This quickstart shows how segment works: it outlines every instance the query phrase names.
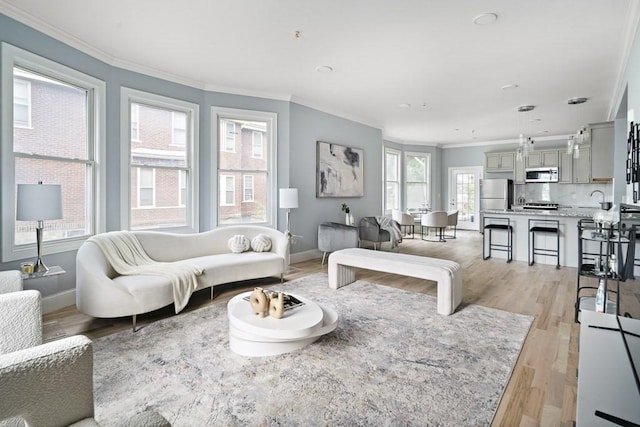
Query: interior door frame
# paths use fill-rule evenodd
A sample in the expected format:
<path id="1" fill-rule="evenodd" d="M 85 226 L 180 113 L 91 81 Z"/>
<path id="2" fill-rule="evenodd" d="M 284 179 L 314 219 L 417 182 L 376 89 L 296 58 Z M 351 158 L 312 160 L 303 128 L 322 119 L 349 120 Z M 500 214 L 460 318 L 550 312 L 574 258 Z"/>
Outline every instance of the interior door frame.
<path id="1" fill-rule="evenodd" d="M 480 229 L 480 217 L 479 213 L 480 207 L 479 180 L 482 179 L 484 172 L 483 166 L 460 166 L 456 167 L 448 167 L 448 189 L 446 207 L 445 209 L 448 210 L 452 208 L 452 203 L 455 192 L 455 184 L 453 181 L 454 173 L 458 171 L 463 171 L 466 173 L 474 173 L 476 184 L 475 205 L 474 218 L 477 219 L 473 222 L 462 221 L 459 219 L 458 224 L 458 228 L 463 229 L 479 231 Z"/>

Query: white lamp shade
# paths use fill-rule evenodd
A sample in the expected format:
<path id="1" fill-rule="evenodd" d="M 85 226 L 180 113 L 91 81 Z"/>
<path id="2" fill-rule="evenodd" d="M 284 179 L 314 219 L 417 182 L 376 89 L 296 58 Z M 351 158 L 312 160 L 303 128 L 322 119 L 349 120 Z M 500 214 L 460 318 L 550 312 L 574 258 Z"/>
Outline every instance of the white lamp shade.
<path id="1" fill-rule="evenodd" d="M 62 208 L 61 185 L 37 184 L 17 184 L 17 202 L 16 219 L 23 221 L 55 220 L 63 218 L 62 213 Z"/>
<path id="2" fill-rule="evenodd" d="M 298 189 L 286 188 L 288 189 L 279 189 L 279 201 L 280 199 L 279 207 L 285 209 L 298 208 Z"/>

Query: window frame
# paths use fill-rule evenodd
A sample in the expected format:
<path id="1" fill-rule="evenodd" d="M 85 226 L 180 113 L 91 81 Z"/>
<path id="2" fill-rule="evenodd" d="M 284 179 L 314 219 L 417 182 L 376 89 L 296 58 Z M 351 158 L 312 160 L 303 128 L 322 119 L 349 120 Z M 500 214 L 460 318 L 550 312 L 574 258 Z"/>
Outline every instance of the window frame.
<path id="1" fill-rule="evenodd" d="M 211 164 L 216 166 L 212 169 L 211 178 L 211 188 L 218 190 L 212 192 L 211 209 L 212 223 L 214 227 L 226 226 L 228 224 L 220 224 L 218 216 L 218 203 L 220 195 L 218 177 L 220 173 L 219 164 L 219 151 L 220 143 L 219 123 L 220 119 L 259 121 L 268 122 L 266 139 L 269 141 L 266 155 L 267 165 L 267 178 L 265 190 L 267 197 L 267 204 L 265 208 L 267 215 L 265 223 L 251 223 L 255 225 L 261 225 L 277 229 L 277 184 L 278 180 L 277 153 L 278 140 L 277 113 L 272 112 L 216 107 L 211 107 L 211 131 L 212 151 Z"/>
<path id="2" fill-rule="evenodd" d="M 131 229 L 131 212 L 133 208 L 131 204 L 131 168 L 141 166 L 131 164 L 131 134 L 130 118 L 132 104 L 136 103 L 170 111 L 179 111 L 187 114 L 186 122 L 187 136 L 185 148 L 186 152 L 186 165 L 182 167 L 167 167 L 166 169 L 187 171 L 188 188 L 186 198 L 189 203 L 186 207 L 186 226 L 141 228 L 137 230 L 167 231 L 177 233 L 192 233 L 199 232 L 198 163 L 199 143 L 199 105 L 194 103 L 125 87 L 121 87 L 121 134 L 121 202 L 120 223 L 121 229 L 127 230 Z M 160 167 L 152 167 L 156 169 Z"/>
<path id="3" fill-rule="evenodd" d="M 53 254 L 77 250 L 88 237 L 106 231 L 106 172 L 103 160 L 106 156 L 106 86 L 105 82 L 74 69 L 3 42 L 0 45 L 1 54 L 0 83 L 0 123 L 2 144 L 0 148 L 2 191 L 2 262 L 13 261 L 37 256 L 36 242 L 19 245 L 15 244 L 16 213 L 15 196 L 16 189 L 15 176 L 15 160 L 18 156 L 14 153 L 13 92 L 14 67 L 24 68 L 33 72 L 85 89 L 87 93 L 87 158 L 83 160 L 65 158 L 61 160 L 79 162 L 90 166 L 91 172 L 87 178 L 86 183 L 88 234 L 79 236 L 42 242 L 43 251 L 49 254 Z M 55 158 L 51 156 L 44 156 L 45 159 Z"/>
<path id="4" fill-rule="evenodd" d="M 388 197 L 387 190 L 387 184 L 391 182 L 397 184 L 397 204 L 393 209 L 401 209 L 402 203 L 402 167 L 401 162 L 402 156 L 402 152 L 393 148 L 385 147 L 383 151 L 383 166 L 384 170 L 383 177 L 383 198 L 382 205 L 384 214 L 390 214 L 392 211 L 387 209 L 387 201 Z M 397 181 L 389 181 L 387 178 L 387 155 L 395 155 L 396 159 Z"/>
<path id="5" fill-rule="evenodd" d="M 425 181 L 412 181 L 412 183 L 425 183 L 426 193 L 426 202 L 429 207 L 433 208 L 432 197 L 432 174 L 431 153 L 425 152 L 404 152 L 404 163 L 403 172 L 405 177 L 404 182 L 404 189 L 403 194 L 405 205 L 408 209 L 408 192 L 409 182 L 407 179 L 408 175 L 407 171 L 408 157 L 427 157 L 427 162 L 425 174 Z"/>

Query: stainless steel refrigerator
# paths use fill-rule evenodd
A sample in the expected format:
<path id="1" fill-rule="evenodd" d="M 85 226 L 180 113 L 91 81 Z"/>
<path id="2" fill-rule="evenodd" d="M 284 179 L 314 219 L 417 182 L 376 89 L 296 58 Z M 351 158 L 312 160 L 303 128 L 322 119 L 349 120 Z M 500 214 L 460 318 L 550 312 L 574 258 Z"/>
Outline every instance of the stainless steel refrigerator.
<path id="1" fill-rule="evenodd" d="M 513 181 L 509 179 L 482 179 L 480 182 L 480 210 L 510 210 L 513 199 Z"/>

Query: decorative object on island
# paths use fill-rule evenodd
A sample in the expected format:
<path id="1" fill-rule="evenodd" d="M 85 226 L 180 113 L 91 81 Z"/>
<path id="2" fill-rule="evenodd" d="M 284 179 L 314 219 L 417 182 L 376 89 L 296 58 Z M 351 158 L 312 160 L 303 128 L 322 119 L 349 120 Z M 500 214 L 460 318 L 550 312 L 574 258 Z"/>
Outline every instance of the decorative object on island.
<path id="1" fill-rule="evenodd" d="M 350 209 L 348 205 L 346 203 L 342 203 L 341 209 L 345 214 L 345 224 L 348 225 L 354 225 L 355 223 L 353 215 L 350 213 Z"/>
<path id="2" fill-rule="evenodd" d="M 44 225 L 44 220 L 55 220 L 62 219 L 62 208 L 61 185 L 42 184 L 42 180 L 37 184 L 17 184 L 17 197 L 16 220 L 21 221 L 37 221 L 36 226 L 37 259 L 33 268 L 33 273 L 39 273 L 48 271 L 47 266 L 42 262 L 41 253 Z"/>
<path id="3" fill-rule="evenodd" d="M 363 150 L 359 149 L 321 141 L 317 141 L 317 172 L 316 197 L 360 197 L 364 196 L 364 185 Z"/>
<path id="4" fill-rule="evenodd" d="M 259 287 L 256 287 L 249 297 L 251 306 L 252 312 L 262 318 L 264 317 L 269 307 L 269 302 L 265 293 L 263 289 Z"/>

